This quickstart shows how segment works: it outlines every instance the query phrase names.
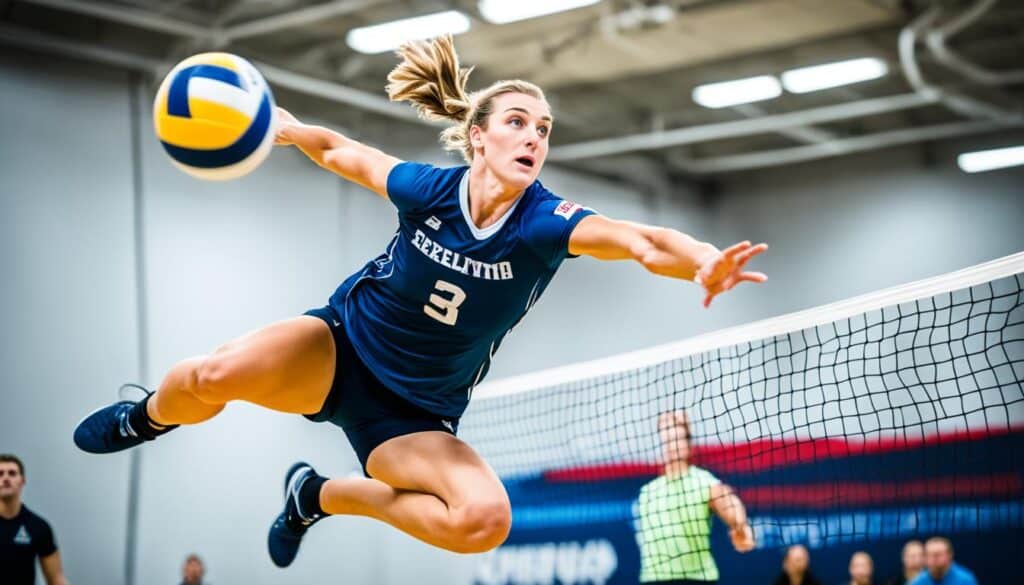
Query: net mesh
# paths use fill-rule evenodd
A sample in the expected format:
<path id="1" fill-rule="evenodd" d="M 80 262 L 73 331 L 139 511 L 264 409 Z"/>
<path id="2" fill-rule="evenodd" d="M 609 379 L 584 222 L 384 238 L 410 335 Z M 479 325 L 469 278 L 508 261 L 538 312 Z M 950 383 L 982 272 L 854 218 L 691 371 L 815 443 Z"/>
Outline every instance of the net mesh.
<path id="1" fill-rule="evenodd" d="M 824 582 L 845 580 L 851 553 L 864 549 L 873 556 L 876 580 L 898 572 L 900 548 L 907 539 L 944 535 L 953 539 L 958 558 L 985 580 L 1010 580 L 1008 557 L 1024 552 L 1024 386 L 1024 255 L 1000 263 L 878 295 L 659 349 L 481 388 L 464 418 L 460 432 L 488 461 L 504 480 L 513 504 L 513 529 L 507 544 L 480 562 L 476 583 L 627 583 L 676 579 L 767 584 L 778 573 L 784 547 L 800 543 L 810 549 L 814 570 Z M 729 519 L 736 506 L 715 482 L 730 486 L 746 509 L 756 544 L 753 551 L 740 555 L 719 515 Z M 689 428 L 687 470 L 663 468 L 667 457 L 679 461 L 679 441 L 658 428 L 661 413 L 684 416 Z"/>

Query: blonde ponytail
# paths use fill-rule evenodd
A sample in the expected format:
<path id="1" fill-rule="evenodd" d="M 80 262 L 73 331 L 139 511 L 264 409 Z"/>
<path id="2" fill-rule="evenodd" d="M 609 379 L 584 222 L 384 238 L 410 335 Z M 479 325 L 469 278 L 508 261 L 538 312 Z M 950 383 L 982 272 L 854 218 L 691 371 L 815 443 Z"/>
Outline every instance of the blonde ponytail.
<path id="1" fill-rule="evenodd" d="M 441 141 L 446 150 L 460 152 L 468 164 L 473 161 L 473 150 L 469 137 L 469 129 L 476 124 L 485 129 L 495 96 L 505 93 L 523 93 L 545 101 L 543 92 L 533 84 L 517 80 L 497 82 L 485 90 L 471 94 L 467 93 L 467 80 L 473 68 L 461 68 L 451 34 L 428 41 L 412 41 L 401 46 L 396 52 L 402 60 L 388 75 L 386 91 L 390 100 L 397 102 L 405 101 L 410 102 L 422 118 L 433 121 L 450 121 L 455 123 L 441 132 Z"/>

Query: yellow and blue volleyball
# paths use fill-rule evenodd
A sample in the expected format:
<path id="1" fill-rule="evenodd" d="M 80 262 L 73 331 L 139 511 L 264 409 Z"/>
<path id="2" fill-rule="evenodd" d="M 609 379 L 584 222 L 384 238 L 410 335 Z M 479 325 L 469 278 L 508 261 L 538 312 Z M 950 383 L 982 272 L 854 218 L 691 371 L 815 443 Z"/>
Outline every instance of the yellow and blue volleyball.
<path id="1" fill-rule="evenodd" d="M 274 99 L 268 85 L 256 68 L 245 59 L 228 53 L 212 52 L 189 57 L 173 68 L 161 84 L 154 102 L 154 126 L 157 137 L 175 165 L 190 175 L 206 180 L 225 180 L 243 176 L 258 166 L 272 149 L 275 133 Z"/>

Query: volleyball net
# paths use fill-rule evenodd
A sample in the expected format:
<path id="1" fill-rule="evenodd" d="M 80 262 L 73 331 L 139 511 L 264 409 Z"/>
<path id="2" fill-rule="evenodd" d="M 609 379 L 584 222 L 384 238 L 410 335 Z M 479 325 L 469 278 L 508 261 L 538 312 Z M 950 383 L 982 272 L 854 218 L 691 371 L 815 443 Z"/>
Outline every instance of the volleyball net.
<path id="1" fill-rule="evenodd" d="M 478 389 L 459 431 L 501 475 L 513 502 L 513 528 L 507 544 L 480 561 L 475 578 L 481 585 L 600 583 L 637 583 L 643 563 L 647 578 L 665 577 L 683 569 L 700 581 L 719 576 L 722 583 L 769 582 L 779 571 L 782 549 L 791 544 L 807 545 L 822 581 L 846 579 L 850 553 L 864 549 L 874 556 L 877 580 L 898 568 L 900 548 L 907 539 L 944 535 L 954 540 L 957 558 L 989 578 L 999 578 L 1013 566 L 1004 561 L 1024 552 L 1024 253 L 953 273 L 810 310 L 640 351 L 493 382 Z M 745 505 L 756 540 L 756 549 L 743 555 L 734 551 L 722 522 L 714 521 L 710 541 L 705 535 L 710 509 L 694 507 L 708 486 L 693 479 L 670 489 L 652 489 L 664 471 L 666 439 L 657 426 L 661 413 L 683 413 L 689 425 L 689 461 L 731 486 Z M 708 553 L 716 560 L 718 576 L 703 564 Z"/>

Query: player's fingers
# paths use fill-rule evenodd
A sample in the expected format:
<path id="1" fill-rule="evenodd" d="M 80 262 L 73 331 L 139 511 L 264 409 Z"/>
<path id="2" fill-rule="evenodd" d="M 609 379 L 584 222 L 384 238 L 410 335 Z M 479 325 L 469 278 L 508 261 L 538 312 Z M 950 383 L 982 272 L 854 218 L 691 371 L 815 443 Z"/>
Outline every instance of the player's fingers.
<path id="1" fill-rule="evenodd" d="M 738 275 L 738 279 L 741 281 L 745 281 L 758 283 L 765 282 L 768 278 L 766 274 L 759 272 L 744 272 Z"/>
<path id="2" fill-rule="evenodd" d="M 288 145 L 292 144 L 289 129 L 290 131 L 290 124 L 280 124 L 276 130 L 274 142 L 275 145 Z"/>
<path id="3" fill-rule="evenodd" d="M 767 244 L 762 243 L 755 246 L 750 247 L 737 254 L 735 258 L 736 262 L 741 266 L 751 259 L 753 257 L 767 250 L 768 248 Z"/>
<path id="4" fill-rule="evenodd" d="M 731 246 L 722 252 L 722 255 L 728 258 L 732 258 L 733 257 L 740 252 L 750 247 L 751 245 L 750 241 L 742 241 Z"/>

